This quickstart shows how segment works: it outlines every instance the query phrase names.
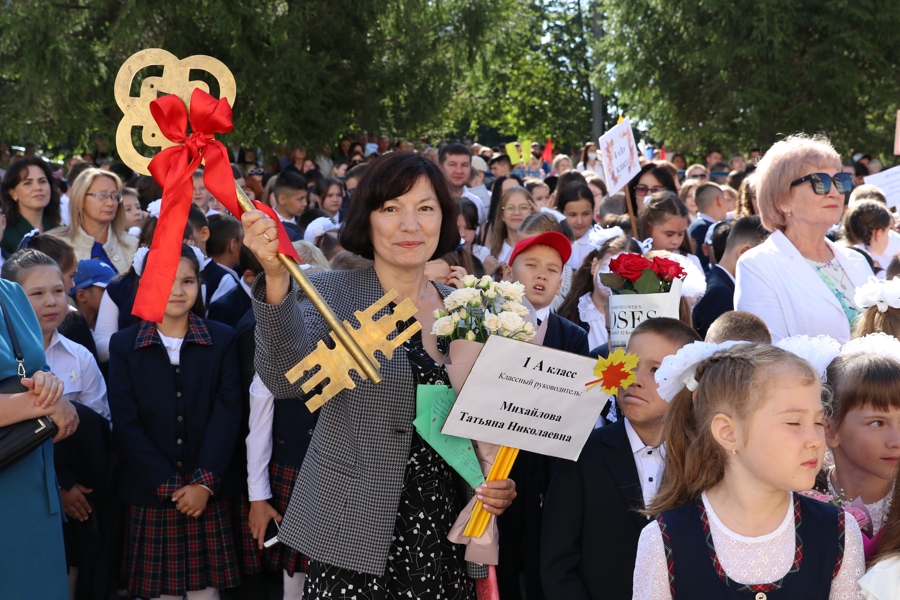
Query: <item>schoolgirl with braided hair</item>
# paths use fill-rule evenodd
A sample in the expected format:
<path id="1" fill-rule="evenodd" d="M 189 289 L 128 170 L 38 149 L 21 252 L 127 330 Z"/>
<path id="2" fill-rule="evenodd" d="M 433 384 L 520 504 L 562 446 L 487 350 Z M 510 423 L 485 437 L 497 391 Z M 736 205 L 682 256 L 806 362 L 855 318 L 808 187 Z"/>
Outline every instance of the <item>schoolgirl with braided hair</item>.
<path id="1" fill-rule="evenodd" d="M 678 598 L 833 599 L 861 598 L 857 581 L 864 572 L 862 538 L 856 521 L 834 506 L 795 493 L 812 487 L 826 451 L 821 376 L 805 359 L 785 350 L 765 344 L 729 343 L 718 345 L 699 342 L 682 348 L 677 354 L 664 360 L 656 374 L 660 396 L 672 402 L 665 421 L 666 465 L 659 493 L 646 512 L 657 517 L 641 533 L 637 554 L 633 598 L 641 600 Z"/>
<path id="2" fill-rule="evenodd" d="M 842 225 L 844 237 L 847 243 L 866 252 L 872 258 L 877 268 L 876 273 L 887 268 L 896 252 L 892 252 L 890 234 L 893 218 L 885 206 L 875 201 L 864 201 L 851 206 L 844 217 Z"/>

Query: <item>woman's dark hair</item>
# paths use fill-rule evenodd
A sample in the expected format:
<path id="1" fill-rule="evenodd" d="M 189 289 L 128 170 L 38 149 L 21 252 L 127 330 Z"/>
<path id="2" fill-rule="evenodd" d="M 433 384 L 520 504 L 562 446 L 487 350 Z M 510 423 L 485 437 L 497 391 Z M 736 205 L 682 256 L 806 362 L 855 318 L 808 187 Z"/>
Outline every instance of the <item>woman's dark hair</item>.
<path id="1" fill-rule="evenodd" d="M 151 176 L 142 175 L 137 180 L 135 187 L 137 190 L 142 209 L 146 210 L 148 205 L 152 202 L 162 197 L 162 189 Z"/>
<path id="2" fill-rule="evenodd" d="M 649 173 L 659 181 L 664 188 L 677 194 L 678 190 L 669 169 L 660 166 L 652 162 L 642 166 L 638 174 L 627 184 L 635 216 L 639 213 L 640 208 L 638 204 L 635 188 L 644 174 Z"/>
<path id="3" fill-rule="evenodd" d="M 473 201 L 472 201 L 467 198 L 456 198 L 457 208 L 457 213 L 463 216 L 467 229 L 477 230 L 479 225 L 478 220 L 478 211 Z"/>
<path id="4" fill-rule="evenodd" d="M 689 223 L 688 209 L 676 193 L 666 190 L 652 195 L 650 201 L 641 208 L 637 218 L 637 224 L 641 240 L 650 237 L 651 229 L 671 216 L 683 217 Z M 693 240 L 686 230 L 682 243 L 677 249 L 687 255 L 693 253 Z"/>
<path id="5" fill-rule="evenodd" d="M 556 210 L 562 213 L 565 209 L 566 204 L 582 200 L 588 201 L 593 210 L 594 202 L 593 194 L 588 186 L 577 182 L 572 182 L 561 189 L 556 195 Z"/>
<path id="6" fill-rule="evenodd" d="M 73 246 L 66 240 L 60 237 L 43 234 L 41 235 L 36 235 L 27 242 L 26 248 L 40 252 L 52 258 L 64 273 L 77 268 L 77 256 Z"/>
<path id="7" fill-rule="evenodd" d="M 587 293 L 592 293 L 594 289 L 594 278 L 591 272 L 593 267 L 593 261 L 595 258 L 599 259 L 602 255 L 598 248 L 589 252 L 585 257 L 580 267 L 573 273 L 570 288 L 562 303 L 557 310 L 557 314 L 575 323 L 580 322 L 580 317 L 578 309 L 578 303 L 580 298 Z"/>
<path id="8" fill-rule="evenodd" d="M 398 151 L 382 155 L 369 164 L 352 196 L 346 214 L 346 219 L 340 229 L 339 240 L 342 247 L 366 258 L 374 258 L 374 249 L 371 238 L 370 218 L 372 213 L 382 207 L 386 201 L 395 199 L 409 192 L 421 178 L 425 178 L 431 186 L 436 197 L 442 214 L 442 221 L 438 244 L 429 260 L 455 250 L 460 245 L 456 214 L 456 205 L 443 172 L 437 164 L 413 152 L 407 151 Z"/>
<path id="9" fill-rule="evenodd" d="M 587 181 L 584 174 L 574 169 L 573 169 L 558 176 L 556 186 L 554 188 L 557 194 L 568 186 L 573 183 L 578 183 L 583 185 L 587 185 Z M 593 203 L 593 196 L 591 196 L 592 201 Z"/>
<path id="10" fill-rule="evenodd" d="M 27 248 L 18 251 L 5 261 L 0 272 L 0 278 L 17 283 L 20 277 L 23 272 L 35 267 L 46 266 L 54 267 L 60 269 L 59 265 L 55 260 L 46 254 L 38 250 Z"/>
<path id="11" fill-rule="evenodd" d="M 7 217 L 7 227 L 13 227 L 18 223 L 21 217 L 17 202 L 13 200 L 10 192 L 27 176 L 29 166 L 36 166 L 42 170 L 50 185 L 50 200 L 43 211 L 43 215 L 50 224 L 50 228 L 58 227 L 61 223 L 59 191 L 49 164 L 39 157 L 22 158 L 13 163 L 6 172 L 0 185 L 0 202 L 2 202 L 2 208 Z"/>
<path id="12" fill-rule="evenodd" d="M 514 174 L 508 174 L 496 178 L 491 187 L 491 199 L 487 217 L 477 239 L 478 245 L 487 246 L 491 236 L 491 230 L 501 202 L 503 183 L 509 179 L 513 179 L 517 182 L 519 187 L 524 187 L 524 182 L 522 178 Z"/>

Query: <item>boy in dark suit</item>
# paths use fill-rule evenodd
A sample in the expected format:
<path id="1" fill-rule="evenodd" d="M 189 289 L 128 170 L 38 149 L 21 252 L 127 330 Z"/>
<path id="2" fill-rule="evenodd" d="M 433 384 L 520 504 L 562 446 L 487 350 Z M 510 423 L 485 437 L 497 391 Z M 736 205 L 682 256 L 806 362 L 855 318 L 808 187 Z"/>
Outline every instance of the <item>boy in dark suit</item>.
<path id="1" fill-rule="evenodd" d="M 713 182 L 699 186 L 695 194 L 695 200 L 698 211 L 698 218 L 690 225 L 688 232 L 694 241 L 695 252 L 704 270 L 709 272 L 710 260 L 704 250 L 704 242 L 707 231 L 713 224 L 726 220 L 728 212 L 735 210 L 735 202 L 729 200 L 720 186 Z"/>
<path id="2" fill-rule="evenodd" d="M 640 532 L 650 519 L 638 512 L 647 506 L 657 492 L 663 469 L 665 451 L 662 445 L 663 419 L 669 404 L 658 395 L 654 374 L 664 358 L 677 352 L 682 346 L 699 340 L 696 332 L 679 320 L 668 318 L 655 318 L 642 322 L 632 333 L 626 349 L 639 357 L 635 383 L 617 395 L 617 405 L 623 418 L 612 424 L 595 430 L 588 439 L 577 461 L 558 460 L 544 505 L 542 530 L 541 573 L 544 595 L 548 598 L 574 600 L 628 599 L 632 597 L 632 581 Z"/>
<path id="3" fill-rule="evenodd" d="M 721 315 L 728 311 L 734 310 L 734 300 L 736 263 L 743 253 L 765 241 L 770 233 L 761 226 L 760 216 L 749 216 L 736 220 L 729 224 L 719 225 L 714 233 L 712 247 L 717 246 L 718 227 L 730 226 L 724 252 L 721 257 L 715 256 L 716 262 L 707 276 L 707 291 L 694 308 L 692 314 L 694 326 L 701 335 L 705 337 L 709 326 Z"/>
<path id="4" fill-rule="evenodd" d="M 210 304 L 207 313 L 208 318 L 228 325 L 235 328 L 246 312 L 252 309 L 252 305 L 250 287 L 255 279 L 262 271 L 260 263 L 248 248 L 241 246 L 239 260 L 241 276 L 238 286 L 231 289 L 220 298 Z"/>
<path id="5" fill-rule="evenodd" d="M 510 475 L 517 484 L 517 497 L 498 521 L 502 542 L 500 546 L 500 560 L 497 569 L 499 591 L 504 600 L 526 597 L 530 600 L 543 600 L 539 575 L 540 555 L 540 529 L 542 506 L 556 458 L 520 451 Z M 554 231 L 549 231 L 519 241 L 510 256 L 509 265 L 504 267 L 504 279 L 525 285 L 525 296 L 536 310 L 539 322 L 548 321 L 543 346 L 587 356 L 589 349 L 586 332 L 580 327 L 550 311 L 550 304 L 561 289 L 563 268 L 571 254 L 571 243 L 564 234 Z"/>

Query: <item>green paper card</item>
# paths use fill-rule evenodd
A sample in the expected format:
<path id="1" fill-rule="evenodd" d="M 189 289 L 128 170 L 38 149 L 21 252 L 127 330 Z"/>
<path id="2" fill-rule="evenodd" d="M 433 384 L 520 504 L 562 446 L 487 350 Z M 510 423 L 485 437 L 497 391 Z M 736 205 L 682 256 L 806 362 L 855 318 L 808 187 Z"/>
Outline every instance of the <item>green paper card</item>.
<path id="1" fill-rule="evenodd" d="M 417 389 L 416 408 L 416 417 L 413 423 L 417 431 L 428 444 L 458 473 L 474 488 L 484 483 L 485 479 L 478 459 L 470 439 L 441 434 L 441 430 L 456 399 L 454 392 L 450 387 L 435 385 L 418 385 Z"/>

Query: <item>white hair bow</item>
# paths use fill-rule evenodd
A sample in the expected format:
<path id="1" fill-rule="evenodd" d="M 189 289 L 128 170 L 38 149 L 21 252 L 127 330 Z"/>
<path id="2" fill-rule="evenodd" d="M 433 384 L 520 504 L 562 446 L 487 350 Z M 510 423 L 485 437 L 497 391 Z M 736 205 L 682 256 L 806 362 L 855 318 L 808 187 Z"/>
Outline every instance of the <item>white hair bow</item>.
<path id="1" fill-rule="evenodd" d="M 310 243 L 315 243 L 316 239 L 328 232 L 339 228 L 340 227 L 327 217 L 319 217 L 312 221 L 307 227 L 304 233 L 304 240 Z"/>
<path id="2" fill-rule="evenodd" d="M 699 365 L 717 352 L 748 341 L 726 341 L 720 344 L 697 341 L 680 348 L 676 354 L 665 357 L 656 372 L 655 379 L 660 397 L 669 402 L 685 387 L 692 392 L 697 390 L 699 384 L 695 377 L 696 371 Z"/>
<path id="3" fill-rule="evenodd" d="M 146 262 L 146 258 L 151 248 L 145 246 L 138 249 L 133 257 L 132 266 L 138 276 L 141 276 Z M 193 252 L 202 270 L 206 259 L 200 249 L 195 246 L 189 246 Z"/>
<path id="4" fill-rule="evenodd" d="M 607 229 L 602 228 L 598 225 L 594 225 L 591 230 L 588 239 L 590 245 L 597 249 L 598 249 L 609 240 L 622 236 L 625 232 L 618 225 Z"/>
<path id="5" fill-rule="evenodd" d="M 808 361 L 820 375 L 823 382 L 827 380 L 826 370 L 829 365 L 841 352 L 841 347 L 838 341 L 826 335 L 820 335 L 813 337 L 806 335 L 799 335 L 780 339 L 775 346 L 792 353 Z"/>
<path id="6" fill-rule="evenodd" d="M 888 357 L 900 362 L 900 340 L 891 335 L 882 332 L 878 332 L 848 341 L 841 349 L 840 356 L 846 356 L 858 354 L 874 354 Z"/>
<path id="7" fill-rule="evenodd" d="M 862 309 L 867 309 L 873 306 L 877 306 L 879 312 L 883 313 L 887 311 L 888 307 L 895 308 L 900 308 L 900 277 L 895 277 L 890 280 L 879 280 L 874 276 L 870 276 L 867 282 L 855 290 L 854 303 Z"/>
<path id="8" fill-rule="evenodd" d="M 161 210 L 162 201 L 160 198 L 149 203 L 147 209 L 149 216 L 159 218 Z"/>

